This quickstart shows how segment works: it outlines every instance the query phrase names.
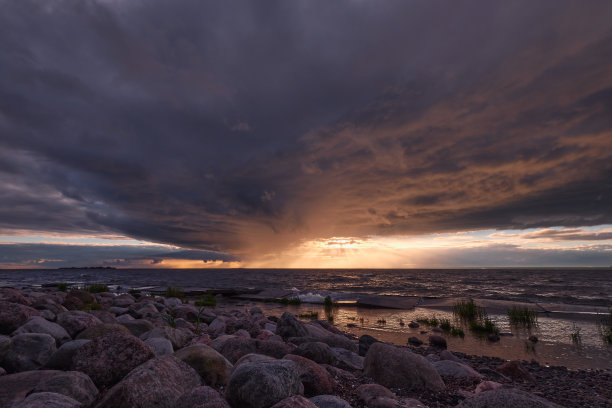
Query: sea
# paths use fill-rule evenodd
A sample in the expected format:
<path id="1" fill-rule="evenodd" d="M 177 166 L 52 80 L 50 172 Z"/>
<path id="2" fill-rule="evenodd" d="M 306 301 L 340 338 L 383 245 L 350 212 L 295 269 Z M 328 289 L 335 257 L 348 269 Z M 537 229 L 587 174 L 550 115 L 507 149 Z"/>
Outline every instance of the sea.
<path id="1" fill-rule="evenodd" d="M 491 342 L 465 328 L 465 337 L 446 336 L 449 350 L 510 359 L 535 360 L 546 365 L 560 365 L 570 368 L 593 369 L 612 369 L 612 346 L 603 340 L 601 333 L 606 318 L 612 318 L 608 311 L 612 304 L 612 269 L 593 268 L 587 269 L 554 268 L 538 269 L 515 268 L 451 269 L 162 269 L 118 269 L 72 268 L 47 270 L 0 270 L 0 287 L 39 286 L 66 283 L 78 286 L 93 283 L 105 283 L 114 291 L 123 292 L 133 289 L 144 291 L 162 289 L 170 286 L 181 289 L 211 289 L 230 292 L 253 292 L 260 290 L 287 292 L 302 300 L 302 305 L 284 305 L 244 300 L 231 301 L 223 307 L 244 308 L 259 306 L 267 313 L 280 316 L 287 309 L 296 315 L 313 313 L 334 323 L 338 327 L 357 336 L 368 334 L 399 345 L 407 345 L 407 337 L 418 337 L 426 343 L 433 328 L 425 326 L 415 329 L 409 329 L 406 323 L 424 318 L 453 319 L 452 311 L 419 307 L 408 309 L 377 309 L 346 306 L 363 294 L 378 296 L 414 296 L 426 300 L 452 298 L 467 298 L 553 305 L 558 305 L 557 309 L 578 312 L 569 314 L 540 314 L 537 326 L 527 329 L 511 326 L 505 313 L 489 313 L 502 332 L 501 341 Z M 342 305 L 331 312 L 323 308 L 323 300 L 327 295 Z M 527 339 L 534 335 L 539 339 L 536 344 Z"/>

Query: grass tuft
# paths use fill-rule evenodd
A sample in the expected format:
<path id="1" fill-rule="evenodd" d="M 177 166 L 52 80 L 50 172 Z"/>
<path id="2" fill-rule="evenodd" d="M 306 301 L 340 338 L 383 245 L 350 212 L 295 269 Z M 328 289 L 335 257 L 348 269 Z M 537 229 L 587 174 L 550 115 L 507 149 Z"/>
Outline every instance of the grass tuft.
<path id="1" fill-rule="evenodd" d="M 449 319 L 441 319 L 440 322 L 440 328 L 445 331 L 450 331 L 452 328 L 452 326 Z"/>
<path id="2" fill-rule="evenodd" d="M 463 330 L 460 328 L 452 327 L 450 331 L 451 336 L 458 336 L 463 338 L 465 334 Z"/>
<path id="3" fill-rule="evenodd" d="M 59 291 L 66 292 L 69 286 L 69 284 L 67 283 L 59 283 L 57 286 Z"/>
<path id="4" fill-rule="evenodd" d="M 382 318 L 381 318 L 377 320 L 377 323 L 380 324 L 385 325 L 386 323 L 386 319 Z"/>
<path id="5" fill-rule="evenodd" d="M 510 324 L 516 326 L 520 326 L 529 328 L 537 326 L 537 319 L 538 315 L 537 312 L 526 307 L 512 306 L 514 307 L 507 312 Z"/>
<path id="6" fill-rule="evenodd" d="M 477 305 L 471 300 L 469 301 L 461 301 L 457 303 L 453 306 L 453 312 L 454 316 L 463 321 L 470 322 L 484 321 L 487 317 L 486 310 L 482 307 Z"/>
<path id="7" fill-rule="evenodd" d="M 209 307 L 215 307 L 217 303 L 217 301 L 215 297 L 212 293 L 206 293 L 202 298 L 201 300 L 194 302 L 195 306 L 202 307 L 208 306 Z"/>
<path id="8" fill-rule="evenodd" d="M 109 291 L 109 287 L 105 284 L 95 283 L 91 283 L 93 284 L 85 285 L 83 289 L 91 293 L 98 293 L 107 292 Z"/>
<path id="9" fill-rule="evenodd" d="M 176 287 L 168 286 L 164 295 L 167 298 L 175 297 L 178 298 L 183 298 L 184 294 L 180 289 Z"/>
<path id="10" fill-rule="evenodd" d="M 299 318 L 316 319 L 318 319 L 319 314 L 318 312 L 310 311 L 306 313 L 302 313 L 298 315 Z"/>
<path id="11" fill-rule="evenodd" d="M 573 323 L 572 330 L 571 334 L 570 332 L 570 337 L 573 343 L 576 344 L 581 344 L 582 338 L 581 332 L 582 328 Z"/>
<path id="12" fill-rule="evenodd" d="M 610 307 L 608 315 L 604 318 L 597 322 L 598 330 L 603 341 L 608 344 L 612 344 L 612 307 Z"/>

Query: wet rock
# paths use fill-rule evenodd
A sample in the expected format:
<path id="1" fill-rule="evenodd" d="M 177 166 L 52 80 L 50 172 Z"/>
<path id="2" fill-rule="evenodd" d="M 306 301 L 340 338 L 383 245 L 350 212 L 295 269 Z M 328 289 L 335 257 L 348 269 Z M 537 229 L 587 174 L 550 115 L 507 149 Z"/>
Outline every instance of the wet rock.
<path id="1" fill-rule="evenodd" d="M 229 380 L 233 367 L 231 363 L 223 356 L 211 347 L 203 344 L 199 344 L 186 347 L 177 351 L 174 355 L 189 365 L 199 374 L 206 385 L 226 385 Z"/>
<path id="2" fill-rule="evenodd" d="M 129 330 L 132 335 L 139 337 L 148 332 L 154 329 L 156 327 L 152 323 L 147 320 L 143 319 L 133 319 L 130 315 L 130 320 L 121 319 L 120 323 Z M 123 316 L 129 316 L 128 314 Z"/>
<path id="3" fill-rule="evenodd" d="M 13 332 L 26 322 L 31 317 L 40 315 L 39 311 L 23 304 L 0 301 L 0 334 L 9 334 Z"/>
<path id="4" fill-rule="evenodd" d="M 516 361 L 510 361 L 505 363 L 496 369 L 498 372 L 516 381 L 536 382 L 534 378 L 525 368 L 520 362 L 515 360 Z"/>
<path id="5" fill-rule="evenodd" d="M 172 355 L 168 355 L 150 360 L 135 368 L 124 378 L 109 390 L 95 408 L 174 408 L 175 401 L 184 394 L 201 385 L 199 375 L 188 365 Z"/>
<path id="6" fill-rule="evenodd" d="M 440 376 L 449 376 L 457 378 L 481 378 L 482 375 L 470 367 L 465 364 L 461 363 L 451 360 L 441 360 L 432 364 Z"/>
<path id="7" fill-rule="evenodd" d="M 358 354 L 361 356 L 365 357 L 365 356 L 371 345 L 377 342 L 378 342 L 378 340 L 372 336 L 366 334 L 359 337 L 358 346 Z"/>
<path id="8" fill-rule="evenodd" d="M 528 340 L 532 342 L 533 343 L 537 343 L 539 340 L 537 336 L 533 335 L 532 335 L 530 336 L 529 336 Z"/>
<path id="9" fill-rule="evenodd" d="M 412 321 L 408 324 L 408 327 L 413 328 L 418 328 L 420 327 L 419 323 Z"/>
<path id="10" fill-rule="evenodd" d="M 483 408 L 494 407 L 517 408 L 522 408 L 526 407 L 533 408 L 560 408 L 560 406 L 545 399 L 515 388 L 498 388 L 493 390 L 482 392 L 471 398 L 465 400 L 456 407 L 459 408 Z"/>
<path id="11" fill-rule="evenodd" d="M 180 396 L 174 404 L 174 408 L 230 408 L 229 404 L 223 398 L 215 389 L 207 386 L 199 386 Z"/>
<path id="12" fill-rule="evenodd" d="M 113 333 L 90 341 L 82 346 L 74 353 L 73 360 L 72 369 L 83 372 L 88 375 L 99 388 L 111 386 L 116 383 L 133 369 L 148 360 L 154 357 L 153 351 L 147 344 L 134 336 L 122 333 Z"/>
<path id="13" fill-rule="evenodd" d="M 65 395 L 51 392 L 41 392 L 39 393 L 35 393 L 28 396 L 22 401 L 12 406 L 12 408 L 79 408 L 82 406 L 80 402 Z"/>
<path id="14" fill-rule="evenodd" d="M 89 327 L 102 324 L 100 320 L 91 314 L 81 311 L 67 311 L 57 315 L 57 323 L 67 331 L 72 338 L 75 338 L 80 332 Z"/>
<path id="15" fill-rule="evenodd" d="M 51 376 L 42 379 L 29 393 L 49 392 L 61 394 L 72 398 L 87 406 L 93 402 L 98 393 L 97 388 L 89 377 L 83 373 L 75 371 L 70 371 L 66 372 L 58 372 Z"/>
<path id="16" fill-rule="evenodd" d="M 447 346 L 446 338 L 445 340 L 442 336 L 435 335 L 430 335 L 429 338 L 429 344 L 432 346 L 440 348 L 446 348 Z"/>
<path id="17" fill-rule="evenodd" d="M 343 369 L 356 370 L 363 370 L 364 362 L 364 357 L 360 356 L 353 352 L 343 348 L 333 347 L 331 348 L 333 355 L 334 353 L 335 361 L 333 364 Z"/>
<path id="18" fill-rule="evenodd" d="M 408 350 L 381 343 L 375 343 L 370 348 L 364 360 L 364 374 L 372 378 L 380 384 L 389 387 L 406 388 L 412 390 L 419 390 L 428 389 L 434 391 L 441 391 L 445 389 L 444 383 L 432 364 L 422 357 L 413 353 Z"/>
<path id="19" fill-rule="evenodd" d="M 278 321 L 276 329 L 276 333 L 285 339 L 292 337 L 304 337 L 308 336 L 308 332 L 306 328 L 304 323 L 299 321 L 294 315 L 288 312 L 285 312 Z"/>
<path id="20" fill-rule="evenodd" d="M 377 384 L 364 384 L 359 386 L 355 391 L 357 395 L 365 404 L 369 406 L 371 400 L 378 398 L 384 398 L 396 400 L 397 399 L 396 395 L 387 388 L 381 385 Z"/>
<path id="21" fill-rule="evenodd" d="M 114 324 L 105 323 L 89 327 L 80 332 L 76 339 L 80 340 L 83 339 L 93 340 L 94 339 L 106 335 L 114 333 L 120 333 L 131 334 L 127 328 L 120 324 Z"/>
<path id="22" fill-rule="evenodd" d="M 335 361 L 335 357 L 330 346 L 324 343 L 320 342 L 307 342 L 300 344 L 297 348 L 292 351 L 292 355 L 293 354 L 307 358 L 316 362 L 320 364 L 331 364 Z"/>
<path id="23" fill-rule="evenodd" d="M 317 406 L 309 400 L 303 397 L 298 395 L 299 396 L 294 396 L 286 398 L 272 406 L 271 408 L 317 408 Z"/>
<path id="24" fill-rule="evenodd" d="M 45 364 L 44 367 L 48 369 L 69 370 L 72 365 L 72 360 L 74 355 L 78 349 L 90 340 L 73 340 L 65 343 L 53 353 L 49 359 Z"/>
<path id="25" fill-rule="evenodd" d="M 333 391 L 335 382 L 332 376 L 322 367 L 313 361 L 309 359 L 300 356 L 289 354 L 283 358 L 292 361 L 296 364 L 300 376 L 300 380 L 304 387 L 304 395 L 308 396 L 308 397 L 325 394 L 331 394 Z"/>
<path id="26" fill-rule="evenodd" d="M 13 337 L 11 345 L 4 359 L 3 364 L 4 368 L 11 373 L 29 370 L 35 370 L 43 366 L 49 360 L 51 356 L 56 350 L 56 343 L 54 338 L 48 334 L 42 333 L 23 333 Z"/>
<path id="27" fill-rule="evenodd" d="M 321 395 L 313 397 L 309 400 L 319 408 L 352 408 L 352 406 L 345 400 L 339 397 L 331 395 Z"/>
<path id="28" fill-rule="evenodd" d="M 164 338 L 150 338 L 144 341 L 150 346 L 154 353 L 157 358 L 164 355 L 173 354 L 174 350 L 170 341 Z"/>
<path id="29" fill-rule="evenodd" d="M 423 344 L 423 341 L 416 337 L 413 336 L 408 338 L 408 343 L 413 345 L 415 346 L 419 346 Z"/>
<path id="30" fill-rule="evenodd" d="M 296 365 L 291 360 L 271 360 L 242 364 L 234 370 L 227 387 L 225 397 L 233 408 L 264 408 L 269 407 L 288 397 L 303 393 L 303 388 Z"/>
<path id="31" fill-rule="evenodd" d="M 144 340 L 151 338 L 159 337 L 168 339 L 172 344 L 175 351 L 185 346 L 194 336 L 192 332 L 186 329 L 178 328 L 174 328 L 167 326 L 161 327 L 156 327 L 140 336 L 141 339 Z"/>
<path id="32" fill-rule="evenodd" d="M 489 333 L 487 336 L 487 340 L 491 342 L 495 342 L 500 341 L 500 336 L 498 334 L 494 333 Z"/>

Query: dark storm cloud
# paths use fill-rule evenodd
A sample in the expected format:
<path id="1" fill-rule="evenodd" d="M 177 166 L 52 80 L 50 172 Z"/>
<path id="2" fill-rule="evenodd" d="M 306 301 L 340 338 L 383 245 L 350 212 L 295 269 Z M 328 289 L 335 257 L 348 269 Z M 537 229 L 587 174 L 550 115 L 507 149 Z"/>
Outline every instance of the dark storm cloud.
<path id="1" fill-rule="evenodd" d="M 612 5 L 609 1 L 496 2 L 410 1 L 317 3 L 313 2 L 75 1 L 0 0 L 0 185 L 0 229 L 118 233 L 142 239 L 194 248 L 229 251 L 244 257 L 309 238 L 350 235 L 419 233 L 485 228 L 523 228 L 543 226 L 579 226 L 611 223 L 612 175 L 612 76 Z"/>

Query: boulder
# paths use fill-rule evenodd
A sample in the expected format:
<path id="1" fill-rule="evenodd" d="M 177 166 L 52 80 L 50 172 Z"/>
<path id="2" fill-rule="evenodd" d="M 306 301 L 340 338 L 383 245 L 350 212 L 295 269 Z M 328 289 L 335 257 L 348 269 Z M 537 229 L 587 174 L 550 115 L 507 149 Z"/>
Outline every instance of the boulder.
<path id="1" fill-rule="evenodd" d="M 12 343 L 11 337 L 3 335 L 0 335 L 0 363 L 1 363 L 4 357 L 8 352 Z"/>
<path id="2" fill-rule="evenodd" d="M 295 348 L 295 346 L 287 344 L 281 341 L 271 340 L 255 340 L 256 349 L 256 353 L 261 354 L 268 355 L 275 358 L 281 358 L 285 355 L 291 353 Z"/>
<path id="3" fill-rule="evenodd" d="M 308 336 L 308 332 L 306 328 L 304 323 L 299 321 L 296 316 L 288 312 L 285 312 L 278 321 L 276 329 L 276 333 L 285 339 L 292 337 L 304 337 Z"/>
<path id="4" fill-rule="evenodd" d="M 333 391 L 335 382 L 332 376 L 322 367 L 313 361 L 309 359 L 300 356 L 289 354 L 284 357 L 284 359 L 292 361 L 295 363 L 299 373 L 301 381 L 304 387 L 304 395 L 308 397 L 325 394 L 331 394 Z"/>
<path id="5" fill-rule="evenodd" d="M 153 351 L 156 357 L 160 357 L 164 355 L 173 354 L 174 350 L 172 344 L 168 339 L 162 338 L 150 338 L 146 340 L 145 339 L 145 343 L 149 345 Z"/>
<path id="6" fill-rule="evenodd" d="M 491 381 L 482 381 L 482 382 L 478 384 L 474 392 L 477 394 L 487 391 L 492 390 L 503 387 L 503 385 L 497 382 Z"/>
<path id="7" fill-rule="evenodd" d="M 183 304 L 182 300 L 176 297 L 172 297 L 164 299 L 164 305 L 172 309 L 172 308 L 176 308 L 175 307 Z"/>
<path id="8" fill-rule="evenodd" d="M 459 408 L 483 408 L 494 407 L 517 408 L 522 408 L 526 407 L 533 408 L 560 408 L 560 406 L 540 397 L 515 388 L 499 388 L 488 391 L 482 392 L 471 398 L 466 399 L 456 407 Z"/>
<path id="9" fill-rule="evenodd" d="M 418 338 L 414 336 L 408 338 L 408 343 L 415 346 L 421 346 L 423 343 L 423 341 Z"/>
<path id="10" fill-rule="evenodd" d="M 110 312 L 106 310 L 89 310 L 91 311 L 87 312 L 96 317 L 102 322 L 108 324 L 118 324 L 117 317 L 116 319 L 115 315 Z"/>
<path id="11" fill-rule="evenodd" d="M 358 387 L 355 391 L 357 395 L 366 405 L 370 405 L 370 401 L 374 399 L 379 398 L 397 399 L 396 395 L 387 388 L 381 385 L 377 384 L 363 384 Z"/>
<path id="12" fill-rule="evenodd" d="M 86 305 L 94 303 L 96 299 L 94 295 L 86 291 L 78 289 L 72 289 L 67 295 L 64 300 L 62 304 L 69 310 L 81 309 Z"/>
<path id="13" fill-rule="evenodd" d="M 40 316 L 39 311 L 23 304 L 0 301 L 0 334 L 9 334 L 13 332 L 26 322 L 31 316 Z"/>
<path id="14" fill-rule="evenodd" d="M 57 323 L 65 329 L 73 339 L 80 333 L 80 332 L 89 327 L 102 324 L 100 320 L 94 316 L 86 312 L 73 310 L 71 311 L 63 312 L 57 315 Z"/>
<path id="15" fill-rule="evenodd" d="M 140 339 L 145 340 L 149 338 L 154 338 L 159 337 L 168 339 L 172 343 L 174 350 L 178 350 L 187 344 L 194 336 L 192 332 L 186 329 L 178 328 L 174 328 L 167 326 L 161 327 L 156 327 L 140 336 Z"/>
<path id="16" fill-rule="evenodd" d="M 457 378 L 482 378 L 483 376 L 472 368 L 465 364 L 461 363 L 451 360 L 441 360 L 432 364 L 440 376 L 449 376 Z"/>
<path id="17" fill-rule="evenodd" d="M 358 343 L 351 340 L 345 336 L 333 333 L 323 328 L 319 325 L 310 323 L 311 324 L 305 324 L 304 326 L 308 333 L 307 337 L 311 337 L 317 341 L 323 342 L 333 347 L 338 347 L 346 349 L 354 352 L 358 352 Z"/>
<path id="18" fill-rule="evenodd" d="M 309 400 L 319 408 L 352 408 L 352 406 L 345 400 L 339 397 L 331 395 L 321 395 L 313 397 Z"/>
<path id="19" fill-rule="evenodd" d="M 535 378 L 525 368 L 519 361 L 513 360 L 515 361 L 509 361 L 497 368 L 498 372 L 516 381 L 535 382 Z"/>
<path id="20" fill-rule="evenodd" d="M 215 389 L 207 386 L 199 386 L 180 396 L 174 404 L 174 408 L 230 408 L 229 404 L 223 398 Z"/>
<path id="21" fill-rule="evenodd" d="M 356 378 L 354 374 L 350 372 L 337 367 L 332 366 L 327 364 L 323 364 L 322 367 L 323 367 L 327 370 L 330 375 L 336 379 L 341 379 L 344 381 L 355 381 Z"/>
<path id="22" fill-rule="evenodd" d="M 4 368 L 9 372 L 18 372 L 30 370 L 35 370 L 43 366 L 49 360 L 51 356 L 56 350 L 56 343 L 54 338 L 48 334 L 42 333 L 24 333 L 13 336 L 11 345 L 4 359 L 3 364 Z"/>
<path id="23" fill-rule="evenodd" d="M 120 333 L 131 334 L 129 330 L 124 326 L 120 324 L 107 323 L 103 323 L 98 325 L 88 327 L 79 333 L 76 339 L 85 339 L 92 340 L 99 337 L 109 334 L 116 333 Z"/>
<path id="24" fill-rule="evenodd" d="M 363 370 L 364 364 L 364 357 L 360 356 L 352 351 L 337 347 L 332 347 L 331 350 L 334 355 L 335 359 L 334 365 L 338 366 L 339 368 L 351 370 Z"/>
<path id="25" fill-rule="evenodd" d="M 439 356 L 440 360 L 449 360 L 454 361 L 458 363 L 463 363 L 463 361 L 456 356 L 451 352 L 447 350 L 444 350 L 440 352 Z"/>
<path id="26" fill-rule="evenodd" d="M 47 378 L 52 377 L 62 372 L 53 370 L 34 370 L 13 374 L 11 374 L 0 377 L 0 407 L 10 407 L 14 404 L 24 399 L 38 383 Z"/>
<path id="27" fill-rule="evenodd" d="M 23 296 L 20 291 L 10 288 L 0 288 L 0 301 L 2 301 L 21 304 L 27 306 L 31 306 L 32 302 Z"/>
<path id="28" fill-rule="evenodd" d="M 230 378 L 225 395 L 231 406 L 235 408 L 267 408 L 288 397 L 303 393 L 303 386 L 300 380 L 299 372 L 294 362 L 287 360 L 270 360 L 242 364 L 234 370 Z"/>
<path id="29" fill-rule="evenodd" d="M 441 336 L 437 335 L 432 335 L 430 336 L 429 337 L 429 344 L 434 347 L 442 348 L 446 348 L 447 347 L 447 343 L 445 338 Z"/>
<path id="30" fill-rule="evenodd" d="M 95 408 L 174 408 L 176 400 L 184 394 L 201 385 L 199 375 L 188 365 L 172 355 L 168 355 L 150 360 L 135 368 L 124 378 L 107 392 Z"/>
<path id="31" fill-rule="evenodd" d="M 250 338 L 238 337 L 231 336 L 217 339 L 211 343 L 212 347 L 228 359 L 232 363 L 234 363 L 243 356 L 252 353 L 268 355 L 277 358 L 281 358 L 292 351 L 292 347 L 282 342 L 272 341 L 258 340 Z"/>
<path id="32" fill-rule="evenodd" d="M 44 367 L 50 369 L 65 370 L 69 370 L 72 365 L 73 356 L 80 347 L 90 341 L 88 340 L 73 340 L 65 343 L 53 353 L 49 359 L 45 364 Z"/>
<path id="33" fill-rule="evenodd" d="M 51 392 L 40 392 L 38 393 L 31 394 L 24 399 L 10 408 L 81 408 L 82 406 L 80 402 L 65 395 Z"/>
<path id="34" fill-rule="evenodd" d="M 370 346 L 378 341 L 377 339 L 371 336 L 366 334 L 359 337 L 358 348 L 358 354 L 361 356 L 365 357 L 366 354 Z"/>
<path id="35" fill-rule="evenodd" d="M 118 296 L 113 299 L 113 305 L 116 307 L 126 308 L 131 305 L 135 303 L 135 300 L 133 296 L 129 294 L 123 294 Z"/>
<path id="36" fill-rule="evenodd" d="M 56 314 L 52 312 L 49 310 L 43 309 L 45 310 L 40 310 L 40 316 L 47 320 L 51 322 L 55 322 L 56 318 Z"/>
<path id="37" fill-rule="evenodd" d="M 139 337 L 148 332 L 154 329 L 155 327 L 150 321 L 143 319 L 134 319 L 128 315 L 122 315 L 120 319 L 120 323 L 130 331 L 134 336 Z M 124 318 L 122 317 L 127 316 Z"/>
<path id="38" fill-rule="evenodd" d="M 269 356 L 258 354 L 252 353 L 246 355 L 242 357 L 234 364 L 233 368 L 234 370 L 240 365 L 244 363 L 263 361 L 266 361 L 275 360 L 275 358 Z"/>
<path id="39" fill-rule="evenodd" d="M 214 386 L 219 385 L 226 385 L 229 380 L 233 367 L 231 363 L 224 357 L 211 347 L 203 344 L 196 344 L 179 350 L 173 355 L 192 367 L 200 376 L 205 384 Z"/>
<path id="40" fill-rule="evenodd" d="M 222 317 L 217 317 L 216 319 L 209 324 L 207 330 L 209 334 L 214 335 L 218 335 L 224 333 L 225 333 L 226 329 L 225 319 Z"/>
<path id="41" fill-rule="evenodd" d="M 98 388 L 111 386 L 120 380 L 133 369 L 148 360 L 154 357 L 153 351 L 147 344 L 134 336 L 122 333 L 113 333 L 92 340 L 82 346 L 74 353 L 73 360 L 72 369 L 83 372 L 91 378 Z"/>
<path id="42" fill-rule="evenodd" d="M 272 406 L 271 408 L 317 408 L 317 406 L 309 400 L 299 395 L 290 397 L 284 399 Z"/>
<path id="43" fill-rule="evenodd" d="M 316 362 L 320 364 L 331 364 L 335 361 L 335 357 L 329 345 L 321 342 L 307 342 L 300 344 L 297 348 L 292 351 L 292 354 L 298 355 L 307 358 Z"/>
<path id="44" fill-rule="evenodd" d="M 381 343 L 374 343 L 370 348 L 364 360 L 364 374 L 372 378 L 378 383 L 387 387 L 400 388 L 405 388 L 411 390 L 424 390 L 441 391 L 445 389 L 445 385 L 440 376 L 430 362 L 421 356 L 404 349 Z"/>
<path id="45" fill-rule="evenodd" d="M 66 372 L 58 372 L 52 376 L 42 379 L 29 393 L 35 393 L 48 392 L 61 394 L 72 398 L 78 401 L 86 407 L 93 402 L 98 394 L 98 390 L 90 378 L 86 375 L 80 372 L 74 371 L 68 371 Z"/>

